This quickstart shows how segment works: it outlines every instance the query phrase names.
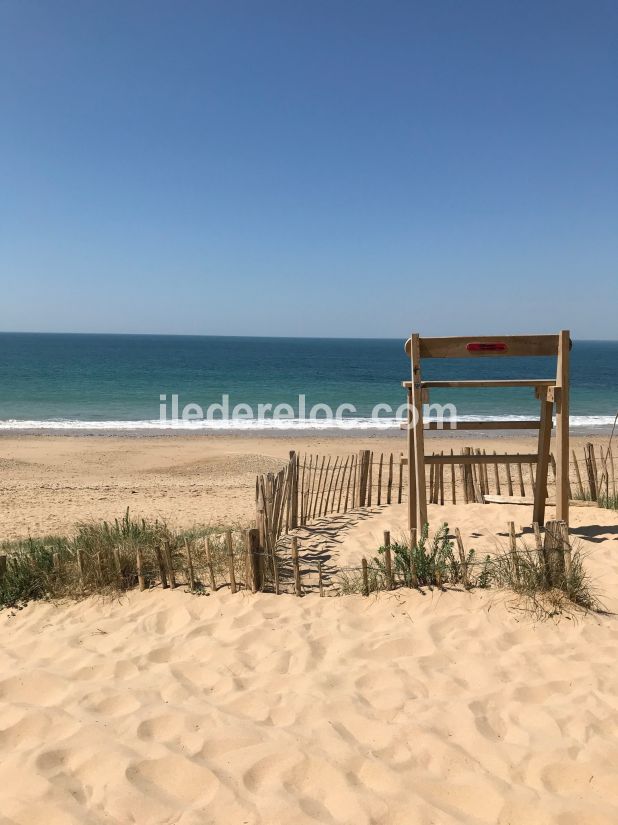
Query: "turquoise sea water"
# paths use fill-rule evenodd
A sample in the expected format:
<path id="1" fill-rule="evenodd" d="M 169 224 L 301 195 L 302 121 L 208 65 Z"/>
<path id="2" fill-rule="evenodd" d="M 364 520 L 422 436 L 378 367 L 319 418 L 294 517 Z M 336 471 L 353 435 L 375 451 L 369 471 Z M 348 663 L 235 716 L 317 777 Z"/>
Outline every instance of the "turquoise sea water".
<path id="1" fill-rule="evenodd" d="M 182 425 L 189 429 L 248 429 L 333 427 L 333 421 L 306 422 L 311 406 L 320 402 L 334 409 L 343 402 L 354 407 L 339 425 L 350 429 L 397 428 L 395 411 L 406 399 L 400 382 L 410 378 L 410 363 L 403 351 L 403 340 L 316 339 L 0 333 L 0 430 L 49 429 L 80 429 L 133 430 L 171 427 L 170 421 L 160 422 L 160 395 L 167 396 L 166 417 L 171 416 L 171 395 L 178 394 L 180 412 L 187 403 L 199 404 L 204 411 L 228 394 L 230 412 L 237 403 L 249 404 L 256 416 L 258 403 L 292 405 L 293 416 L 275 423 L 266 411 L 262 420 L 250 419 L 223 421 L 216 413 L 213 420 L 193 420 Z M 618 342 L 573 341 L 571 371 L 571 427 L 592 429 L 611 425 L 618 406 Z M 532 389 L 432 391 L 431 402 L 455 402 L 458 415 L 465 417 L 528 417 L 539 413 Z M 554 358 L 505 358 L 495 359 L 427 361 L 422 369 L 425 378 L 554 377 Z M 390 404 L 394 411 L 371 415 L 378 403 Z M 299 409 L 298 396 L 306 396 L 305 415 Z"/>

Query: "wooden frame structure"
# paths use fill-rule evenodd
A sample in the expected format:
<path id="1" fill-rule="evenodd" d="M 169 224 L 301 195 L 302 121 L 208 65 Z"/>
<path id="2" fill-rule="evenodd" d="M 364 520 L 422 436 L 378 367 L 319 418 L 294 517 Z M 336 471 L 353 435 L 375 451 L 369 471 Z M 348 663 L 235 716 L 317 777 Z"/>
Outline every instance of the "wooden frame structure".
<path id="1" fill-rule="evenodd" d="M 556 414 L 556 519 L 568 522 L 569 512 L 569 356 L 571 345 L 569 330 L 564 330 L 556 335 L 541 335 L 426 338 L 414 332 L 406 342 L 405 351 L 411 357 L 412 380 L 402 382 L 408 394 L 408 422 L 402 426 L 407 429 L 407 458 L 409 489 L 408 504 L 409 528 L 421 528 L 427 521 L 427 505 L 425 464 L 430 463 L 464 464 L 480 460 L 479 456 L 452 455 L 426 456 L 424 450 L 424 429 L 437 429 L 435 422 L 423 421 L 423 404 L 429 402 L 429 388 L 477 388 L 532 387 L 540 403 L 540 419 L 513 422 L 497 420 L 459 422 L 453 429 L 495 430 L 518 429 L 538 430 L 537 452 L 529 455 L 493 455 L 486 458 L 493 463 L 537 463 L 533 521 L 543 525 L 547 490 L 547 480 L 554 407 Z M 556 379 L 440 380 L 422 381 L 421 359 L 498 357 L 502 358 L 514 356 L 557 356 Z"/>

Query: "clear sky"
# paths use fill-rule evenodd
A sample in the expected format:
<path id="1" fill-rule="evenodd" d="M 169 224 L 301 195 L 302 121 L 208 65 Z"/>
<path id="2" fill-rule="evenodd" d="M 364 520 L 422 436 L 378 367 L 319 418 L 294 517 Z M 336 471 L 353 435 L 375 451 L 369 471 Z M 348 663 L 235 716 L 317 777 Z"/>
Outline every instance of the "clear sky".
<path id="1" fill-rule="evenodd" d="M 351 0 L 173 2 L 117 0 L 0 0 L 0 330 L 14 330 L 399 337 L 416 328 L 424 334 L 548 331 L 568 326 L 580 338 L 618 338 L 618 4 L 613 0 L 512 0 L 411 2 Z"/>

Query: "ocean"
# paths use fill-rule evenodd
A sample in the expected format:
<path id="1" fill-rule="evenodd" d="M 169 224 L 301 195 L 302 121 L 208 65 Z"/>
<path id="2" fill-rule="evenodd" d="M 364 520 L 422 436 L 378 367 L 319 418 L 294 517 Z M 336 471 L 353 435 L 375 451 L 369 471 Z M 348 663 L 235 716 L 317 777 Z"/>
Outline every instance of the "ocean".
<path id="1" fill-rule="evenodd" d="M 0 431 L 46 430 L 224 430 L 398 429 L 397 408 L 406 401 L 401 381 L 410 379 L 410 363 L 403 351 L 403 340 L 270 338 L 133 335 L 0 333 Z M 610 429 L 618 407 L 618 342 L 574 341 L 571 362 L 571 427 L 576 431 Z M 510 419 L 539 415 L 532 388 L 518 389 L 432 391 L 431 403 L 456 403 L 458 418 L 471 419 L 486 417 Z M 426 361 L 423 366 L 423 377 L 457 378 L 554 377 L 554 358 L 508 358 L 496 359 Z M 276 420 L 267 408 L 260 416 L 256 405 L 290 404 Z M 186 421 L 171 421 L 175 395 L 179 412 L 191 403 Z M 248 405 L 232 420 L 222 416 L 221 408 L 227 404 L 230 414 L 236 404 Z M 342 404 L 350 405 L 337 420 L 332 420 L 335 409 Z M 307 419 L 314 404 L 326 405 L 330 412 L 321 407 L 311 421 Z"/>

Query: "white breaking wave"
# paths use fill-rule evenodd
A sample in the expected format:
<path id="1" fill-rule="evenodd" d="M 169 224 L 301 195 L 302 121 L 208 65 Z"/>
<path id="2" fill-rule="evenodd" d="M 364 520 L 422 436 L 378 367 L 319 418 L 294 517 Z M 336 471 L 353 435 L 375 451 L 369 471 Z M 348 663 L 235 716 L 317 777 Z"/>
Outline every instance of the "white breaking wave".
<path id="1" fill-rule="evenodd" d="M 125 421 L 121 420 L 87 421 L 66 419 L 58 420 L 0 420 L 0 431 L 48 430 L 57 431 L 137 431 L 141 430 L 158 431 L 246 431 L 343 430 L 394 430 L 399 428 L 403 420 L 393 417 L 349 417 L 351 418 L 289 419 L 229 419 L 182 421 L 162 420 L 158 419 Z M 570 417 L 570 428 L 583 428 L 610 427 L 614 421 L 614 416 L 600 416 L 584 415 Z M 453 421 L 481 421 L 489 416 L 462 415 L 455 418 L 445 418 L 444 422 L 447 428 Z M 492 416 L 492 420 L 508 421 L 528 420 L 528 416 L 509 415 L 505 416 Z"/>

